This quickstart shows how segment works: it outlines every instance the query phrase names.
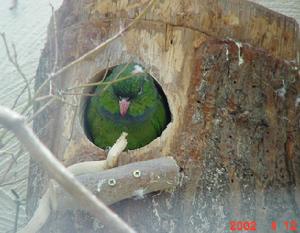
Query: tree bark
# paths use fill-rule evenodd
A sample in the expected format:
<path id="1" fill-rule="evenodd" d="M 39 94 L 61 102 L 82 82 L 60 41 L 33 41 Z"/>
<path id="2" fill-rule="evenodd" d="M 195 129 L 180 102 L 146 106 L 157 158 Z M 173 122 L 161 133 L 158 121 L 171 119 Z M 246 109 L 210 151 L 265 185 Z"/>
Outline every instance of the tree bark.
<path id="1" fill-rule="evenodd" d="M 123 153 L 118 165 L 164 156 L 173 156 L 182 169 L 183 176 L 181 184 L 173 193 L 158 193 L 147 195 L 143 200 L 125 200 L 113 205 L 113 209 L 138 232 L 222 232 L 230 230 L 230 221 L 255 221 L 257 232 L 272 232 L 271 221 L 277 221 L 279 232 L 285 232 L 283 221 L 300 220 L 300 102 L 299 57 L 300 45 L 298 25 L 294 20 L 243 0 L 181 0 L 173 1 L 158 1 L 148 13 L 130 30 L 101 50 L 79 62 L 54 78 L 52 84 L 55 90 L 62 90 L 99 79 L 109 62 L 109 67 L 122 63 L 133 61 L 140 63 L 155 77 L 165 91 L 172 115 L 172 120 L 162 136 L 141 149 Z M 147 1 L 128 1 L 92 0 L 70 1 L 65 0 L 62 7 L 56 14 L 59 55 L 58 64 L 60 68 L 84 54 L 128 25 L 142 10 Z M 57 157 L 67 165 L 86 160 L 97 160 L 105 158 L 105 152 L 90 142 L 83 129 L 83 114 L 86 98 L 77 95 L 64 97 L 67 102 L 79 105 L 78 109 L 60 102 L 53 105 L 34 122 L 35 130 L 43 129 L 41 138 Z M 61 217 L 58 213 L 45 228 L 43 232 L 110 232 L 98 222 L 81 210 Z M 45 80 L 54 63 L 54 31 L 50 24 L 47 43 L 40 61 L 36 83 L 37 87 Z M 33 161 L 30 176 L 28 211 L 32 213 L 47 178 Z"/>

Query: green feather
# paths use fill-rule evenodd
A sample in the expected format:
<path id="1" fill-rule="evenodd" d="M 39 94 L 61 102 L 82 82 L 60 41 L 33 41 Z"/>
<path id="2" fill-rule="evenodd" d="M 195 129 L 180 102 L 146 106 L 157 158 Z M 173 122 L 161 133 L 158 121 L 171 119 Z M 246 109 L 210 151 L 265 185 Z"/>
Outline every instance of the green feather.
<path id="1" fill-rule="evenodd" d="M 112 146 L 123 132 L 128 132 L 128 149 L 135 149 L 146 145 L 159 136 L 165 128 L 169 121 L 169 110 L 166 103 L 165 97 L 160 94 L 156 86 L 152 77 L 148 74 L 144 72 L 136 73 L 135 72 L 144 70 L 141 66 L 132 62 L 131 64 L 123 64 L 114 68 L 103 83 L 108 82 L 108 85 L 98 85 L 95 90 L 96 95 L 90 98 L 86 110 L 86 126 L 89 133 L 94 144 L 101 148 L 106 148 Z M 130 98 L 130 104 L 126 115 L 121 117 L 119 107 L 119 100 L 121 97 Z"/>

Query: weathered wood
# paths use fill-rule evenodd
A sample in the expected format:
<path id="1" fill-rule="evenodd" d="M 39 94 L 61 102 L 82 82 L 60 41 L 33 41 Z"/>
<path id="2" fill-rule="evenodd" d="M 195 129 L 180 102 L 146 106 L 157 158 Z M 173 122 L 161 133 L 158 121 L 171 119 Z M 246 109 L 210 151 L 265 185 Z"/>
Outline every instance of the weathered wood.
<path id="1" fill-rule="evenodd" d="M 45 147 L 33 132 L 27 125 L 24 117 L 13 111 L 0 105 L 0 123 L 5 128 L 13 132 L 17 138 L 28 151 L 33 158 L 42 165 L 43 168 L 48 171 L 51 175 L 75 200 L 95 217 L 100 220 L 106 225 L 113 229 L 114 232 L 119 233 L 134 233 L 136 232 L 124 222 L 105 205 L 94 196 L 91 191 L 81 184 L 67 168 L 61 164 L 57 158 L 51 153 L 47 147 Z M 19 232 L 28 233 L 35 233 L 37 230 L 22 230 Z"/>
<path id="2" fill-rule="evenodd" d="M 162 191 L 171 191 L 178 185 L 180 176 L 178 167 L 175 160 L 171 157 L 165 157 L 157 159 L 133 163 L 116 168 L 109 167 L 110 162 L 114 166 L 118 161 L 112 161 L 111 153 L 109 151 L 108 159 L 100 161 L 93 161 L 78 163 L 73 166 L 67 168 L 68 171 L 73 173 L 77 180 L 79 181 L 78 186 L 82 185 L 89 190 L 105 204 L 110 205 L 122 200 L 130 198 L 135 198 L 142 199 L 147 193 Z M 71 193 L 65 185 L 59 186 L 51 179 L 47 190 L 39 202 L 38 206 L 29 222 L 19 233 L 37 233 L 49 220 L 49 215 L 58 213 L 62 214 L 66 211 L 79 209 L 92 211 L 88 207 L 89 203 L 83 203 L 82 198 L 85 193 L 81 193 L 79 197 L 75 194 L 79 192 L 73 187 Z M 114 231 L 133 232 L 133 229 L 129 229 L 124 222 L 120 222 L 118 229 L 113 226 L 109 226 L 109 228 L 115 228 Z M 104 209 L 100 211 L 101 220 L 104 225 L 111 224 L 114 220 L 109 211 L 111 220 L 107 222 L 102 216 L 105 211 Z M 125 138 L 120 137 L 119 140 L 113 147 L 117 147 L 127 142 Z M 53 174 L 57 181 L 57 175 Z M 94 202 L 93 207 L 98 205 Z"/>
<path id="3" fill-rule="evenodd" d="M 178 26 L 192 29 L 217 38 L 229 37 L 266 49 L 275 56 L 291 60 L 297 56 L 297 50 L 299 53 L 299 31 L 298 26 L 295 20 L 271 11 L 263 7 L 244 0 L 188 0 L 178 0 L 176 1 L 161 1 L 156 6 L 154 10 L 146 16 L 146 20 L 161 21 L 174 26 Z M 93 7 L 94 13 L 98 13 L 99 17 L 107 15 L 110 18 L 129 18 L 133 16 L 135 11 L 136 2 L 122 1 L 111 2 L 110 0 L 97 1 Z"/>
<path id="4" fill-rule="evenodd" d="M 158 155 L 173 156 L 182 168 L 185 175 L 179 188 L 171 194 L 164 193 L 151 195 L 142 200 L 127 200 L 112 206 L 122 217 L 139 232 L 224 232 L 224 228 L 228 229 L 230 220 L 257 221 L 258 232 L 270 232 L 271 221 L 291 220 L 299 218 L 300 152 L 299 107 L 297 103 L 300 91 L 299 74 L 299 29 L 295 21 L 246 1 L 231 0 L 213 1 L 204 0 L 174 1 L 164 0 L 159 2 L 137 25 L 97 54 L 70 68 L 52 82 L 55 89 L 64 89 L 101 78 L 95 74 L 106 69 L 109 59 L 109 66 L 131 61 L 141 63 L 160 83 L 168 99 L 173 120 L 160 137 L 141 149 L 123 153 L 118 163 L 122 164 L 154 158 Z M 66 1 L 57 13 L 59 47 L 59 63 L 61 67 L 88 51 L 126 25 L 143 9 L 138 1 L 99 1 L 87 0 L 78 2 Z M 55 154 L 67 165 L 80 161 L 105 158 L 105 152 L 91 143 L 85 134 L 82 125 L 85 98 L 77 96 L 66 96 L 66 101 L 80 105 L 79 110 L 68 105 L 55 104 L 35 122 L 36 129 L 51 121 L 41 137 Z M 94 220 L 81 212 L 75 212 L 63 218 L 59 216 L 48 226 L 56 232 L 67 231 L 63 226 L 69 226 L 72 232 L 109 232 L 108 229 L 98 229 Z M 45 79 L 53 61 L 53 34 L 50 29 L 49 38 L 40 63 L 37 85 Z M 41 180 L 31 178 L 32 187 L 40 187 Z M 31 171 L 33 175 L 39 174 L 39 170 Z M 36 195 L 33 195 L 32 202 L 36 202 Z"/>
<path id="5" fill-rule="evenodd" d="M 162 158 L 129 164 L 120 167 L 85 175 L 76 176 L 76 178 L 90 190 L 106 204 L 109 205 L 125 199 L 133 197 L 137 199 L 143 199 L 144 196 L 152 192 L 157 192 L 163 190 L 170 191 L 178 185 L 180 176 L 179 172 L 179 168 L 176 164 L 176 161 L 170 157 L 164 157 Z M 57 192 L 57 205 L 58 211 L 66 211 L 70 209 L 79 209 L 80 207 L 77 202 L 75 204 L 73 198 L 61 188 Z M 115 181 L 114 185 L 111 184 Z"/>

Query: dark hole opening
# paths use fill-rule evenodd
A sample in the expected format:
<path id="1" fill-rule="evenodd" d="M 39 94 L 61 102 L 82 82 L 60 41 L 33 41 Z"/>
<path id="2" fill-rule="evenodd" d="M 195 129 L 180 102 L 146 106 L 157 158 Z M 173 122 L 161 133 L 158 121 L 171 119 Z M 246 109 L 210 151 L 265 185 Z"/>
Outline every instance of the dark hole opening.
<path id="1" fill-rule="evenodd" d="M 160 133 L 154 138 L 150 141 L 144 145 L 134 148 L 127 148 L 131 150 L 140 148 L 147 145 L 155 139 L 161 136 L 162 132 L 166 129 L 167 125 L 171 122 L 172 118 L 171 112 L 169 106 L 167 98 L 161 86 L 156 80 L 155 78 L 148 73 L 148 74 L 153 81 L 155 87 L 161 98 L 161 101 L 164 107 L 166 118 L 166 123 Z M 84 131 L 89 140 L 94 144 L 99 147 L 103 149 L 107 149 L 97 145 L 94 140 L 92 133 L 92 131 L 89 126 L 87 114 L 87 110 L 92 98 L 94 98 L 91 96 L 87 96 L 83 101 L 84 104 L 83 109 L 83 116 L 82 114 L 83 119 L 82 120 Z M 100 81 L 112 74 L 113 69 L 118 66 L 115 66 L 110 68 L 107 72 L 106 77 L 104 77 L 105 73 L 105 70 L 101 72 L 99 72 L 96 76 L 91 79 L 91 83 Z M 83 93 L 94 94 L 97 87 L 97 86 L 87 88 Z M 126 138 L 129 139 L 129 136 Z M 142 128 L 141 131 L 143 130 Z"/>

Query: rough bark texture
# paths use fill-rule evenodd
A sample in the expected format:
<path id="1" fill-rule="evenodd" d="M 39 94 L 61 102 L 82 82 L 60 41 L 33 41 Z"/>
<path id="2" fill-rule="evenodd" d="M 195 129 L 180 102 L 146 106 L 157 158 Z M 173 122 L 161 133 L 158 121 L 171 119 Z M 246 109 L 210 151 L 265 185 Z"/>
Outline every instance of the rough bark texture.
<path id="1" fill-rule="evenodd" d="M 109 58 L 111 66 L 130 61 L 142 63 L 161 85 L 166 94 L 172 114 L 172 120 L 162 136 L 141 149 L 123 153 L 119 165 L 135 161 L 170 155 L 174 157 L 183 170 L 182 183 L 173 194 L 163 193 L 148 195 L 144 200 L 126 200 L 112 206 L 137 232 L 222 232 L 229 229 L 229 221 L 257 221 L 257 232 L 271 232 L 271 221 L 278 221 L 280 232 L 284 232 L 283 221 L 295 219 L 299 221 L 300 189 L 300 84 L 298 66 L 300 49 L 298 27 L 295 21 L 246 1 L 231 0 L 213 1 L 204 0 L 174 1 L 163 0 L 159 2 L 137 25 L 97 54 L 71 68 L 53 81 L 53 89 L 59 90 L 100 78 L 97 74 L 105 69 Z M 140 1 L 83 0 L 79 1 L 65 1 L 57 16 L 60 67 L 77 58 L 127 25 L 142 9 Z M 36 130 L 46 126 L 40 137 L 66 165 L 80 161 L 105 158 L 105 152 L 91 143 L 85 135 L 82 125 L 85 98 L 78 96 L 67 96 L 66 101 L 81 105 L 77 109 L 69 105 L 55 103 L 34 122 Z M 62 217 L 58 214 L 45 228 L 44 232 L 88 232 L 109 232 L 85 213 L 78 211 Z M 54 57 L 53 47 L 54 33 L 50 26 L 48 41 L 42 56 L 38 72 L 37 86 L 45 79 L 52 66 Z M 30 199 L 28 209 L 31 214 L 44 184 L 45 176 L 32 161 Z"/>

